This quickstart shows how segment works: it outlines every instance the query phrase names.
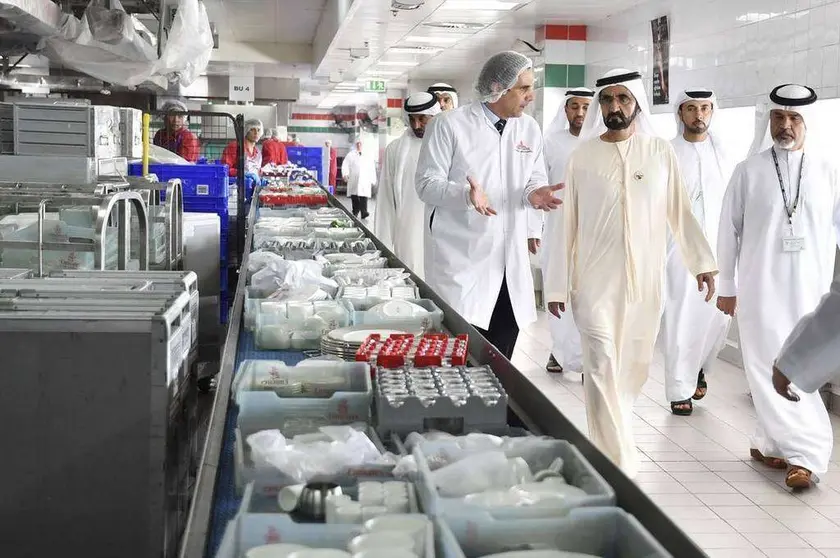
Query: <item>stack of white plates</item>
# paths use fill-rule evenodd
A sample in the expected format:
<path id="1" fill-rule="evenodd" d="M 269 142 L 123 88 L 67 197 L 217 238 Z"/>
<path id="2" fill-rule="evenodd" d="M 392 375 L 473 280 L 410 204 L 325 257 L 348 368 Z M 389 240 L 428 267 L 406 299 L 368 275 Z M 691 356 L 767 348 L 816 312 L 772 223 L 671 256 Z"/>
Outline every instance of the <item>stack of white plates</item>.
<path id="1" fill-rule="evenodd" d="M 321 350 L 324 355 L 333 355 L 347 361 L 353 361 L 358 350 L 364 341 L 371 335 L 378 334 L 384 339 L 394 334 L 406 334 L 421 335 L 424 331 L 420 328 L 415 329 L 397 328 L 384 328 L 362 325 L 336 329 L 323 336 L 321 340 Z"/>

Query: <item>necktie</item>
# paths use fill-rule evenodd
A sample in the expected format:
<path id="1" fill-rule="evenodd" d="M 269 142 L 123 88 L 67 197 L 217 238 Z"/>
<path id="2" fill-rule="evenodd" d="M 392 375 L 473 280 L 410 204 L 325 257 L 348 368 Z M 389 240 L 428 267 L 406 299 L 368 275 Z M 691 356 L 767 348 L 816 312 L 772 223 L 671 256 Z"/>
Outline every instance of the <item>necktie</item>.
<path id="1" fill-rule="evenodd" d="M 497 129 L 500 134 L 502 134 L 504 129 L 506 125 L 506 120 L 502 119 L 499 119 L 495 124 L 495 128 Z"/>

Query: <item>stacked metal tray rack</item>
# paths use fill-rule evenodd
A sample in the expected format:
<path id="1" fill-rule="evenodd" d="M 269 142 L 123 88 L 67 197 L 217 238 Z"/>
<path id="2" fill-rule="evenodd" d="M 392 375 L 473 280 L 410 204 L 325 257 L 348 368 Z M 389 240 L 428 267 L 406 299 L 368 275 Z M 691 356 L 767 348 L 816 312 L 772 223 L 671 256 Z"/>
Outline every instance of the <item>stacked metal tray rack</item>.
<path id="1" fill-rule="evenodd" d="M 614 489 L 619 507 L 636 517 L 661 545 L 677 558 L 700 558 L 706 556 L 643 491 L 600 452 L 527 377 L 520 372 L 418 277 L 412 273 L 412 278 L 419 287 L 421 298 L 432 300 L 444 313 L 444 327 L 453 334 L 469 334 L 470 363 L 490 366 L 509 395 L 509 423 L 513 426 L 523 426 L 534 433 L 545 435 L 571 442 Z M 243 327 L 243 312 L 246 290 L 245 281 L 239 281 L 234 299 L 222 354 L 215 396 L 208 431 L 186 528 L 180 547 L 180 558 L 213 558 L 226 524 L 235 514 L 240 503 L 234 486 L 233 445 L 237 410 L 230 402 L 232 380 L 240 362 L 250 358 L 280 359 L 291 366 L 306 357 L 303 353 L 291 351 L 261 353 L 255 349 L 253 335 Z M 391 267 L 406 267 L 362 223 L 354 219 L 356 226 L 364 230 L 388 259 Z M 242 263 L 242 270 L 248 266 L 248 248 L 252 243 L 252 232 L 258 211 L 257 204 L 252 204 L 248 216 L 248 229 Z M 330 204 L 343 210 L 352 218 L 339 200 L 330 195 Z"/>

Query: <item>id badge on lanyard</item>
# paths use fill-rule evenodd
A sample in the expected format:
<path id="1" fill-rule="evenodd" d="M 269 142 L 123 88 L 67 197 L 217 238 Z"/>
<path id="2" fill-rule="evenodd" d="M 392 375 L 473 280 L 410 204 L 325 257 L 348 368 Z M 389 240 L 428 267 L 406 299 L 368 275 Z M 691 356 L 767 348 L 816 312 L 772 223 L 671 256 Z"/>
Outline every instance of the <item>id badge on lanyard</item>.
<path id="1" fill-rule="evenodd" d="M 771 148 L 771 152 L 775 167 L 787 218 L 783 231 L 782 240 L 782 251 L 786 253 L 793 253 L 802 251 L 805 247 L 805 239 L 802 235 L 797 235 L 794 226 L 794 218 L 801 198 L 802 178 L 802 173 L 804 166 L 804 153 L 799 171 L 796 196 L 791 207 L 782 177 L 775 148 Z"/>

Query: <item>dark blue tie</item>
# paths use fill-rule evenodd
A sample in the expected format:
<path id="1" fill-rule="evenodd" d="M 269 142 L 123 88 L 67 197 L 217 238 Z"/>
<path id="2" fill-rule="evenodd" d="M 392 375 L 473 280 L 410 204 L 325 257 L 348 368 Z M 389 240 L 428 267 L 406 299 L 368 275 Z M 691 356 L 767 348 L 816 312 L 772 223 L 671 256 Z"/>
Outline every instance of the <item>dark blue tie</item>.
<path id="1" fill-rule="evenodd" d="M 497 129 L 500 134 L 502 134 L 504 129 L 506 125 L 506 120 L 502 119 L 499 119 L 495 124 L 495 128 Z"/>

